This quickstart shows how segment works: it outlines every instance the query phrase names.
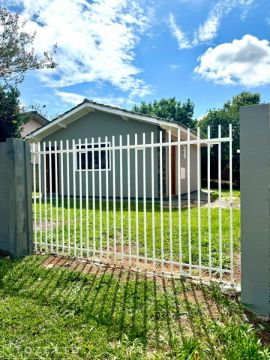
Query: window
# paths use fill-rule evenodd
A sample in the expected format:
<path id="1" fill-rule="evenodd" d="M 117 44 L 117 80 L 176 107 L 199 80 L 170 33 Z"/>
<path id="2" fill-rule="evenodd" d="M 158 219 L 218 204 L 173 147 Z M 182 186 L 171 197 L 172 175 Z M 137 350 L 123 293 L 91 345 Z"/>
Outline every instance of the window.
<path id="1" fill-rule="evenodd" d="M 97 150 L 92 150 L 93 144 L 86 144 L 88 145 L 83 144 L 80 146 L 76 144 L 76 149 L 80 151 L 77 152 L 77 165 L 76 170 L 89 170 L 90 171 L 94 169 L 96 171 L 103 170 L 111 170 L 110 151 L 105 148 L 110 147 L 110 143 L 100 143 L 100 151 L 99 148 L 99 144 L 95 143 L 94 145 L 94 149 L 97 148 Z M 88 164 L 86 163 L 88 159 Z M 101 149 L 104 148 L 104 150 Z M 100 165 L 99 163 L 100 160 Z M 87 169 L 86 168 L 87 165 Z"/>

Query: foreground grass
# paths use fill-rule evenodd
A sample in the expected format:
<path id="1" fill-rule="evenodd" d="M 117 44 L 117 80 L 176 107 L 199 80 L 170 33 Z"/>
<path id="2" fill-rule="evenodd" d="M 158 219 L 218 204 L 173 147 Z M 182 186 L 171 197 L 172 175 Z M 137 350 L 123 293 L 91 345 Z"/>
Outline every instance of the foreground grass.
<path id="1" fill-rule="evenodd" d="M 0 260 L 0 359 L 163 359 L 167 358 L 184 359 L 226 359 L 230 360 L 245 359 L 269 359 L 270 352 L 261 345 L 254 329 L 245 319 L 244 312 L 238 302 L 230 300 L 224 296 L 216 286 L 211 287 L 197 286 L 178 280 L 147 279 L 143 276 L 117 269 L 112 270 L 105 268 L 101 269 L 81 263 L 76 264 L 78 271 L 70 271 L 66 266 L 50 268 L 47 260 L 47 268 L 41 265 L 45 258 L 36 256 L 15 261 L 4 259 Z"/>
<path id="2" fill-rule="evenodd" d="M 112 254 L 115 238 L 118 253 L 121 249 L 121 219 L 120 202 L 116 201 L 116 232 L 114 232 L 114 220 L 113 203 L 109 201 L 108 216 L 106 212 L 106 202 L 95 201 L 95 211 L 93 211 L 93 202 L 89 201 L 88 206 L 89 212 L 84 198 L 81 205 L 78 198 L 75 205 L 72 198 L 69 206 L 65 198 L 62 207 L 62 198 L 51 201 L 37 203 L 37 222 L 36 241 L 45 243 L 46 232 L 48 246 L 55 251 L 57 242 L 59 246 L 68 244 L 69 238 L 71 249 L 74 249 L 74 244 L 79 250 L 81 243 L 84 248 L 89 248 L 92 255 L 94 247 L 99 251 L 102 245 L 103 251 L 109 248 Z M 143 257 L 147 251 L 147 257 L 154 257 L 153 242 L 153 234 L 155 239 L 155 258 L 162 259 L 162 245 L 163 247 L 165 260 L 169 261 L 171 253 L 174 261 L 178 261 L 182 252 L 183 263 L 189 263 L 189 231 L 188 212 L 187 208 L 181 208 L 180 216 L 177 208 L 172 209 L 171 227 L 169 208 L 163 207 L 163 245 L 161 238 L 161 216 L 159 203 L 155 204 L 153 217 L 151 201 L 147 203 L 146 214 L 144 214 L 143 203 L 140 202 L 138 212 L 138 242 L 139 254 Z M 212 265 L 217 268 L 220 263 L 219 214 L 219 208 L 211 208 L 211 227 L 208 226 L 208 207 L 202 207 L 200 211 L 201 235 L 201 255 L 202 265 L 209 266 L 209 236 L 211 236 Z M 132 255 L 136 255 L 136 210 L 134 201 L 131 202 L 130 225 L 128 221 L 129 214 L 126 200 L 123 204 L 123 244 L 126 256 L 130 251 Z M 230 261 L 230 212 L 229 208 L 223 208 L 221 217 L 222 235 L 222 267 L 229 269 Z M 190 236 L 192 260 L 192 264 L 199 265 L 198 207 L 194 205 L 190 212 Z M 235 254 L 240 252 L 240 208 L 233 208 L 233 245 Z M 45 212 L 47 216 L 47 228 L 45 228 Z M 170 244 L 170 228 L 172 233 L 172 240 Z M 43 224 L 40 232 L 40 218 Z M 181 217 L 181 229 L 179 225 L 179 217 Z M 130 227 L 130 245 L 128 236 L 129 232 Z M 100 206 L 103 211 L 100 217 Z M 144 246 L 146 237 L 146 252 Z M 74 223 L 74 214 L 77 218 Z M 146 226 L 146 233 L 144 231 L 144 226 Z M 95 221 L 92 220 L 95 215 Z M 146 216 L 146 225 L 144 220 Z"/>

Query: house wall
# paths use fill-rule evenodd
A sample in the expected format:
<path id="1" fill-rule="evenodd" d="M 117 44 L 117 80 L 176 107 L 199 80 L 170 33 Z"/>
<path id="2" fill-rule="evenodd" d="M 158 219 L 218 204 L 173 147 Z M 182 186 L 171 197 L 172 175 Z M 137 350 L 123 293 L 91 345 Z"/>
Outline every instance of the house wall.
<path id="1" fill-rule="evenodd" d="M 160 129 L 158 126 L 134 120 L 125 120 L 116 115 L 109 114 L 102 112 L 96 111 L 86 115 L 70 124 L 66 128 L 62 128 L 45 138 L 46 146 L 48 146 L 48 141 L 51 141 L 53 147 L 56 140 L 58 149 L 62 141 L 64 150 L 66 146 L 66 140 L 69 140 L 69 147 L 71 148 L 73 138 L 77 145 L 80 138 L 84 145 L 86 137 L 89 144 L 93 137 L 96 144 L 101 137 L 101 142 L 105 142 L 105 135 L 110 143 L 112 142 L 112 136 L 115 136 L 115 145 L 119 146 L 119 135 L 122 135 L 122 142 L 125 146 L 127 142 L 127 135 L 130 135 L 130 144 L 134 144 L 134 135 L 138 134 L 138 144 L 142 144 L 142 135 L 144 132 L 147 145 L 151 142 L 151 132 L 154 132 L 154 143 L 159 142 Z M 151 171 L 151 148 L 145 150 L 146 160 L 146 195 L 149 199 L 152 195 L 152 177 L 154 181 L 154 195 L 156 198 L 160 196 L 160 170 L 164 165 L 160 166 L 159 159 L 160 147 L 154 149 L 154 175 Z M 66 174 L 67 162 L 69 160 L 69 174 L 70 194 L 74 194 L 73 172 L 76 167 L 76 159 L 70 153 L 69 157 L 65 154 L 63 157 L 64 181 L 64 194 L 67 195 L 67 178 Z M 197 178 L 196 147 L 191 145 L 191 191 L 197 190 Z M 138 197 L 143 198 L 143 151 L 138 149 Z M 135 197 L 135 149 L 130 150 L 130 193 L 131 197 Z M 123 150 L 122 154 L 123 192 L 124 197 L 128 197 L 127 168 L 127 150 Z M 116 197 L 120 197 L 120 153 L 117 149 L 115 152 L 115 171 Z M 182 155 L 181 162 L 182 172 L 184 176 L 181 180 L 181 193 L 187 193 L 187 180 L 186 159 Z M 112 167 L 108 172 L 108 181 L 109 197 L 113 196 L 113 172 Z M 106 171 L 101 171 L 101 188 L 102 196 L 106 196 Z M 94 171 L 95 186 L 94 191 L 97 197 L 99 194 L 99 171 Z M 81 177 L 82 185 L 82 195 L 84 196 L 86 192 L 86 180 L 87 176 L 86 171 L 82 171 Z M 88 194 L 92 197 L 92 171 L 88 171 Z M 75 171 L 76 194 L 79 194 L 80 171 Z M 167 186 L 163 185 L 164 193 L 168 191 L 168 170 L 167 172 Z M 58 179 L 60 174 L 60 156 L 58 156 Z M 168 169 L 168 156 L 164 156 L 167 162 L 164 167 Z M 58 187 L 60 192 L 61 181 L 59 181 Z M 176 162 L 176 176 L 177 174 L 177 160 Z M 176 187 L 178 183 L 176 177 Z M 112 153 L 111 156 L 111 165 L 112 163 Z"/>
<path id="2" fill-rule="evenodd" d="M 180 148 L 180 177 L 181 181 L 179 185 L 178 176 L 178 163 L 179 165 L 178 156 L 178 146 L 174 146 L 175 150 L 175 186 L 176 190 L 175 195 L 179 195 L 179 190 L 181 190 L 181 194 L 186 194 L 188 190 L 188 181 L 187 162 L 188 154 L 187 145 L 181 145 Z M 190 192 L 196 191 L 198 190 L 197 183 L 197 145 L 190 145 Z M 166 181 L 166 194 L 168 197 L 169 191 L 169 160 L 168 162 L 169 156 L 169 150 L 167 146 L 166 151 L 166 175 L 165 173 Z M 172 142 L 176 142 L 177 138 L 172 136 Z M 164 141 L 168 140 L 168 136 L 166 136 Z"/>
<path id="3" fill-rule="evenodd" d="M 27 136 L 27 135 L 43 126 L 42 125 L 33 119 L 30 119 L 27 123 L 23 125 L 21 133 L 21 137 L 23 138 Z"/>
<path id="4" fill-rule="evenodd" d="M 191 145 L 190 148 L 190 192 L 197 191 L 197 148 L 195 145 Z M 183 148 L 185 147 L 180 147 L 182 148 L 180 154 L 181 152 L 180 167 L 182 168 L 180 172 L 181 180 L 181 192 L 182 194 L 186 194 L 188 190 L 188 183 L 187 162 L 187 147 L 185 151 Z M 178 195 L 178 172 L 176 169 L 177 193 Z M 176 166 L 177 168 L 178 160 L 178 153 L 176 149 Z M 186 154 L 186 156 L 184 156 L 184 155 L 184 150 Z"/>
<path id="5" fill-rule="evenodd" d="M 60 129 L 44 139 L 48 146 L 48 141 L 57 141 L 58 149 L 60 145 L 60 140 L 64 140 L 63 147 L 66 147 L 65 141 L 69 139 L 69 145 L 71 148 L 73 138 L 78 143 L 79 138 L 84 144 L 86 137 L 91 144 L 93 137 L 96 144 L 100 136 L 101 142 L 105 142 L 105 135 L 110 143 L 112 142 L 112 136 L 115 136 L 115 145 L 119 147 L 119 135 L 122 135 L 122 144 L 126 146 L 127 140 L 127 135 L 130 134 L 130 144 L 134 144 L 134 137 L 137 132 L 138 136 L 138 144 L 142 144 L 143 133 L 145 133 L 146 144 L 151 142 L 151 132 L 154 132 L 154 142 L 159 141 L 159 129 L 157 126 L 133 120 L 124 120 L 118 116 L 97 111 L 88 114 L 70 124 L 65 128 Z M 151 186 L 152 182 L 151 165 L 151 150 L 146 148 L 146 196 L 151 198 Z M 159 148 L 154 149 L 154 181 L 155 197 L 159 196 L 159 168 Z M 138 149 L 138 191 L 139 197 L 143 197 L 143 151 Z M 131 197 L 135 197 L 135 150 L 130 150 L 130 181 Z M 120 197 L 120 153 L 117 149 L 115 152 L 115 170 L 116 196 Z M 123 196 L 127 197 L 128 193 L 127 184 L 127 150 L 123 150 L 122 155 L 123 175 L 122 179 L 123 187 Z M 73 172 L 74 168 L 73 163 L 76 163 L 70 154 L 69 159 L 70 173 L 69 171 L 70 193 L 73 194 Z M 113 196 L 113 172 L 112 169 L 108 171 L 109 196 Z M 106 186 L 106 171 L 101 171 L 102 195 L 105 196 Z M 95 170 L 95 195 L 99 196 L 99 172 Z M 86 184 L 86 172 L 82 170 L 82 194 L 85 195 Z M 92 171 L 88 171 L 89 195 L 92 196 Z M 76 186 L 76 193 L 79 194 L 79 188 L 80 172 L 75 170 Z M 63 161 L 64 172 L 66 172 L 67 162 L 67 156 L 65 155 Z M 67 188 L 66 176 L 64 174 L 64 189 Z M 58 159 L 58 167 L 60 167 L 60 156 Z"/>

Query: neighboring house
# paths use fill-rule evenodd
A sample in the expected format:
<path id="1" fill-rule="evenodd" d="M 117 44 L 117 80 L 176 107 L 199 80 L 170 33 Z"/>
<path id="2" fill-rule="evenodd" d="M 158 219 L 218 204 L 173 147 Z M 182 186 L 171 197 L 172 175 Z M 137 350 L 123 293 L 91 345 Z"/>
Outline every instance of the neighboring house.
<path id="1" fill-rule="evenodd" d="M 59 149 L 61 139 L 63 148 L 66 149 L 66 141 L 69 140 L 69 148 L 73 146 L 71 141 L 75 140 L 75 147 L 78 151 L 78 143 L 81 138 L 82 149 L 85 149 L 85 141 L 87 137 L 87 148 L 91 149 L 93 144 L 98 147 L 99 138 L 102 147 L 111 146 L 114 137 L 116 146 L 119 146 L 119 136 L 122 135 L 122 144 L 127 145 L 127 135 L 130 135 L 130 144 L 134 145 L 136 133 L 138 144 L 142 144 L 144 132 L 146 144 L 151 144 L 151 133 L 153 133 L 155 143 L 159 143 L 161 133 L 163 142 L 168 141 L 168 134 L 171 129 L 172 141 L 177 141 L 178 128 L 181 132 L 181 140 L 187 140 L 187 128 L 179 123 L 169 121 L 98 103 L 85 99 L 83 102 L 27 136 L 29 142 L 44 142 L 47 150 L 50 142 L 52 149 Z M 178 171 L 177 146 L 171 146 L 171 157 L 167 146 L 163 147 L 162 164 L 160 164 L 160 145 L 154 148 L 154 174 L 151 173 L 151 151 L 149 147 L 145 150 L 146 164 L 146 196 L 151 198 L 152 175 L 154 179 L 154 197 L 160 197 L 160 168 L 163 172 L 163 195 L 168 197 L 169 181 L 169 158 L 171 158 L 171 191 L 173 196 L 178 194 L 178 181 L 177 177 Z M 85 156 L 85 151 L 81 159 L 83 166 L 79 167 L 79 156 L 65 153 L 62 158 L 63 164 L 64 193 L 67 194 L 67 178 L 70 185 L 70 194 L 73 195 L 74 177 L 76 184 L 76 191 L 78 195 L 80 176 L 82 183 L 82 191 L 84 196 L 86 187 Z M 113 188 L 113 173 L 115 173 L 116 191 L 116 197 L 120 196 L 120 154 L 119 147 L 115 152 L 115 167 L 112 172 L 112 150 L 101 151 L 102 175 L 102 194 L 105 195 L 106 185 L 106 172 L 108 177 L 109 196 L 112 196 Z M 59 190 L 61 188 L 60 173 L 60 155 L 58 155 L 58 169 L 56 175 L 55 158 L 53 154 L 51 161 L 51 175 L 49 171 L 49 157 L 47 154 L 46 159 L 41 159 L 41 169 L 46 165 L 46 190 L 50 192 L 50 186 L 55 193 L 56 178 Z M 190 191 L 197 191 L 197 145 L 190 145 Z M 187 145 L 181 145 L 181 193 L 187 193 Z M 137 149 L 138 197 L 143 197 L 143 150 Z M 133 148 L 130 152 L 130 196 L 135 197 L 135 152 Z M 123 196 L 127 197 L 128 192 L 127 183 L 127 149 L 122 151 L 122 172 Z M 99 160 L 97 151 L 94 158 L 95 184 L 95 196 L 99 191 Z M 88 154 L 89 197 L 93 194 L 90 184 L 92 180 L 92 162 Z M 191 132 L 191 140 L 196 139 L 196 134 Z M 67 161 L 69 161 L 69 174 L 67 174 Z M 106 162 L 106 152 L 109 155 Z M 52 185 L 50 181 L 50 174 L 52 179 Z M 41 143 L 41 149 L 45 146 Z M 41 178 L 45 178 L 43 173 Z"/>
<path id="2" fill-rule="evenodd" d="M 24 138 L 31 133 L 40 128 L 43 126 L 47 125 L 49 122 L 48 120 L 41 115 L 36 111 L 30 111 L 32 112 L 27 112 L 26 114 L 28 118 L 28 121 L 23 125 L 21 133 L 21 137 Z"/>

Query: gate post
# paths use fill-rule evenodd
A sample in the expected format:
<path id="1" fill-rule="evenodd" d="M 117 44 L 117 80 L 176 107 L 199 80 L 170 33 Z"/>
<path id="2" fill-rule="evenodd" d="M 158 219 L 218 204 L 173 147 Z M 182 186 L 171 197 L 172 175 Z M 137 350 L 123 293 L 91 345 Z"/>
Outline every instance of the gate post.
<path id="1" fill-rule="evenodd" d="M 240 178 L 241 202 L 241 298 L 244 305 L 259 316 L 269 317 L 270 313 L 270 104 L 246 106 L 240 109 Z"/>
<path id="2" fill-rule="evenodd" d="M 0 143 L 0 233 L 0 251 L 5 254 L 9 254 L 13 257 L 17 257 L 27 255 L 33 253 L 33 242 L 32 235 L 33 231 L 32 218 L 32 173 L 30 147 L 28 143 L 22 140 L 16 139 L 7 139 L 6 143 Z"/>

